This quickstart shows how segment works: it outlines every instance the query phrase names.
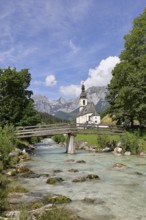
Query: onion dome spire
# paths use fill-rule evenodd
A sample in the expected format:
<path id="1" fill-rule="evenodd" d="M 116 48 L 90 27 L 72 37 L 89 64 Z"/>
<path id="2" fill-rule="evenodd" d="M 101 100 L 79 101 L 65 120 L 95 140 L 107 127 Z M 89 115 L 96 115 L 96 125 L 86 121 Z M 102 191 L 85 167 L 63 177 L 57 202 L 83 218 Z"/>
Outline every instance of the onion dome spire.
<path id="1" fill-rule="evenodd" d="M 84 84 L 82 84 L 81 91 L 80 98 L 82 98 L 86 99 L 86 95 L 85 88 Z"/>

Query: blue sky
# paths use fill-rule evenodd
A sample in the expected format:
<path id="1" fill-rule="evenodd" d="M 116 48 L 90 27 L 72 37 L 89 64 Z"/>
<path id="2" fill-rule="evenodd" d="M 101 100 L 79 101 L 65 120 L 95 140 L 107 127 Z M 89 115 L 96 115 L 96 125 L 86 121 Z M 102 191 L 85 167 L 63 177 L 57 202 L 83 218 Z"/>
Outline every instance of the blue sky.
<path id="1" fill-rule="evenodd" d="M 1 29 L 0 34 L 0 68 L 15 67 L 19 70 L 28 67 L 32 77 L 30 88 L 34 94 L 44 95 L 51 99 L 57 99 L 60 97 L 69 98 L 77 96 L 80 92 L 80 86 L 83 81 L 86 87 L 107 85 L 111 78 L 111 72 L 114 67 L 119 61 L 119 55 L 124 46 L 123 36 L 128 33 L 132 27 L 133 19 L 142 13 L 146 5 L 146 0 L 4 0 L 0 0 L 0 25 Z"/>

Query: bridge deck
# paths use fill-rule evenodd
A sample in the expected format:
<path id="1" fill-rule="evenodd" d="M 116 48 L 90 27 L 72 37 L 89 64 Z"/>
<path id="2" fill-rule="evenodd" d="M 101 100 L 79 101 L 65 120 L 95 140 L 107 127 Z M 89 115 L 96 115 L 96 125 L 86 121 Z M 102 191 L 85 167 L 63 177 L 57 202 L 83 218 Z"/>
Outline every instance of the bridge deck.
<path id="1" fill-rule="evenodd" d="M 116 127 L 112 127 L 104 126 L 101 127 L 96 125 L 96 126 L 93 125 L 89 127 L 88 125 L 82 125 L 78 126 L 66 124 L 53 124 L 51 125 L 46 125 L 32 126 L 18 127 L 17 130 L 16 134 L 18 138 L 36 137 L 40 136 L 39 137 L 51 136 L 59 134 L 70 134 L 68 133 L 76 134 L 80 134 L 78 133 L 85 134 L 89 134 L 106 135 L 110 135 L 123 134 L 124 132 L 125 131 Z"/>

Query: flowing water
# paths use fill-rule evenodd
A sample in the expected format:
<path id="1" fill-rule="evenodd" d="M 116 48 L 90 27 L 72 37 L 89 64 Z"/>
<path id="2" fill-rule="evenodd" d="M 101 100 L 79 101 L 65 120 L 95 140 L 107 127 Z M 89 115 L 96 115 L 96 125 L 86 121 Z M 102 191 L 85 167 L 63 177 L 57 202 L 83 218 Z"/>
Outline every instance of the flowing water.
<path id="1" fill-rule="evenodd" d="M 27 189 L 34 193 L 40 193 L 45 194 L 50 193 L 62 194 L 72 199 L 72 201 L 69 205 L 69 207 L 77 212 L 77 214 L 87 220 L 146 220 L 146 157 L 132 156 L 116 156 L 111 153 L 96 153 L 92 152 L 78 151 L 73 155 L 69 155 L 65 154 L 65 149 L 56 145 L 51 140 L 46 140 L 46 143 L 38 144 L 36 148 L 35 153 L 32 157 L 32 161 L 27 162 L 27 166 L 37 174 L 49 174 L 64 178 L 64 181 L 56 185 L 50 185 L 46 183 L 47 177 L 43 176 L 36 178 L 27 178 L 23 179 L 23 183 Z M 88 174 L 97 174 L 100 178 L 100 180 L 94 180 L 78 183 L 71 182 L 74 179 Z M 126 165 L 126 168 L 115 168 L 112 166 L 116 163 L 121 163 Z M 68 170 L 73 168 L 78 170 L 80 172 L 74 173 L 68 172 Z M 77 163 L 78 160 L 83 160 L 87 163 Z M 67 162 L 71 159 L 75 161 Z M 57 173 L 57 170 L 63 171 Z"/>

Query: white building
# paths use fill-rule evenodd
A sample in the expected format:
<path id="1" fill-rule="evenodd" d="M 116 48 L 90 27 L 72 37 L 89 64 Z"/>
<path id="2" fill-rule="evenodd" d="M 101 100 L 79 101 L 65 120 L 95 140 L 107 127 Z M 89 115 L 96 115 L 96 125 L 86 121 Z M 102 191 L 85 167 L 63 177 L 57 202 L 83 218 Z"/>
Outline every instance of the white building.
<path id="1" fill-rule="evenodd" d="M 85 90 L 85 86 L 83 85 L 82 85 L 80 97 L 79 104 L 79 113 L 76 118 L 76 124 L 100 124 L 100 116 L 97 112 L 96 108 L 93 102 L 89 102 L 88 103 L 86 94 Z"/>

